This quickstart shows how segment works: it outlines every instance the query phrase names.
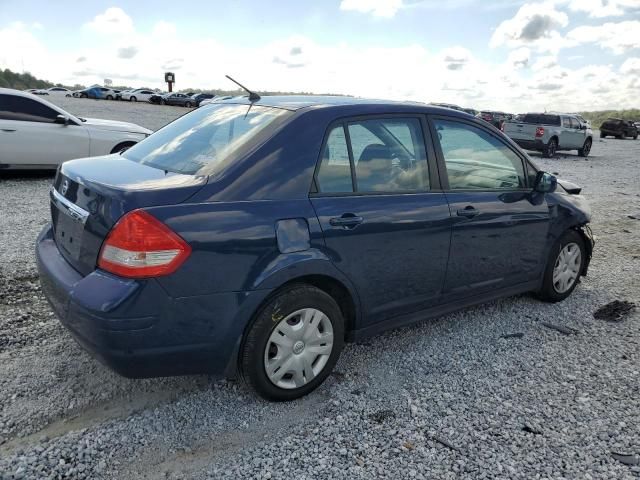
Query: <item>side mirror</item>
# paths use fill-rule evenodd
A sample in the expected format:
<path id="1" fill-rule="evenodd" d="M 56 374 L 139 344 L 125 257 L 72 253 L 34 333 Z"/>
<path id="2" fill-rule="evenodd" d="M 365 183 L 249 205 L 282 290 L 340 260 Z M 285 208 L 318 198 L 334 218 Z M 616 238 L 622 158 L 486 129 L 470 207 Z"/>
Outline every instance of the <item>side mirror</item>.
<path id="1" fill-rule="evenodd" d="M 66 116 L 61 114 L 56 116 L 55 123 L 59 124 L 68 125 L 70 122 L 69 118 Z"/>
<path id="2" fill-rule="evenodd" d="M 557 187 L 557 178 L 553 175 L 543 171 L 539 171 L 536 176 L 534 184 L 533 190 L 540 193 L 551 193 L 555 191 Z"/>

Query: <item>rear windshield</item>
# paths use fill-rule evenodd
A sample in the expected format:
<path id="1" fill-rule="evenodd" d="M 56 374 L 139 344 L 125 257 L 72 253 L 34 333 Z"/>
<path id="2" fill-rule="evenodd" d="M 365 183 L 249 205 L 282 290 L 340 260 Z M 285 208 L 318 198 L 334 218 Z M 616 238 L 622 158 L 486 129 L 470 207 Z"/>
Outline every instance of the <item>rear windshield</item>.
<path id="1" fill-rule="evenodd" d="M 542 114 L 525 114 L 521 121 L 525 123 L 534 124 L 538 124 L 559 126 L 561 125 L 560 116 L 556 115 Z"/>
<path id="2" fill-rule="evenodd" d="M 168 171 L 187 174 L 194 174 L 206 167 L 207 173 L 214 173 L 222 165 L 233 157 L 235 153 L 250 142 L 277 119 L 292 113 L 286 110 L 259 106 L 211 104 L 199 108 L 164 127 L 146 139 L 122 153 L 126 159 Z"/>

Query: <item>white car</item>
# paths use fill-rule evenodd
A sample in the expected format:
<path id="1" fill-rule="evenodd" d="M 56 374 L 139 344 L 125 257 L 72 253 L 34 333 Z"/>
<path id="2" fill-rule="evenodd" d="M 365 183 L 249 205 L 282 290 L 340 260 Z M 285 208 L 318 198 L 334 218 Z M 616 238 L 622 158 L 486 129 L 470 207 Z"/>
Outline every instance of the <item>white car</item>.
<path id="1" fill-rule="evenodd" d="M 131 102 L 139 101 L 143 101 L 148 102 L 150 97 L 157 93 L 153 91 L 148 89 L 137 89 L 131 91 L 123 92 L 121 98 L 125 101 L 133 101 Z"/>
<path id="2" fill-rule="evenodd" d="M 53 87 L 46 89 L 40 89 L 30 93 L 38 95 L 42 95 L 63 96 L 70 97 L 73 93 L 72 91 L 63 87 Z"/>
<path id="3" fill-rule="evenodd" d="M 8 168 L 19 169 L 35 169 L 56 168 L 62 162 L 72 159 L 116 153 L 137 143 L 150 135 L 152 131 L 132 123 L 77 117 L 41 98 L 13 89 L 0 88 L 0 171 Z"/>

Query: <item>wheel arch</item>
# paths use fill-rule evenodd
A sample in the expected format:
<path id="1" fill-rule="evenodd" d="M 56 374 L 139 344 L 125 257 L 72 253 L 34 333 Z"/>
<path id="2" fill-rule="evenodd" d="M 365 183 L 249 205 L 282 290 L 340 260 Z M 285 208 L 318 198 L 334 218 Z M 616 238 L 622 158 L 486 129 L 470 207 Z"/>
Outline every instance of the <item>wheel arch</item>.
<path id="1" fill-rule="evenodd" d="M 261 311 L 274 297 L 283 291 L 295 285 L 311 285 L 325 292 L 333 298 L 341 309 L 345 323 L 345 341 L 349 341 L 352 337 L 352 332 L 357 328 L 360 312 L 358 295 L 349 282 L 330 274 L 324 273 L 310 273 L 302 275 L 292 275 L 271 291 L 258 305 L 252 312 L 250 318 L 243 327 L 241 333 L 235 342 L 235 346 L 225 369 L 225 376 L 230 377 L 234 376 L 237 371 L 240 352 L 247 335 Z"/>
<path id="2" fill-rule="evenodd" d="M 137 143 L 137 142 L 129 140 L 130 141 L 124 141 L 119 143 L 115 146 L 114 146 L 110 152 L 110 154 L 119 153 L 122 149 L 129 148 Z"/>

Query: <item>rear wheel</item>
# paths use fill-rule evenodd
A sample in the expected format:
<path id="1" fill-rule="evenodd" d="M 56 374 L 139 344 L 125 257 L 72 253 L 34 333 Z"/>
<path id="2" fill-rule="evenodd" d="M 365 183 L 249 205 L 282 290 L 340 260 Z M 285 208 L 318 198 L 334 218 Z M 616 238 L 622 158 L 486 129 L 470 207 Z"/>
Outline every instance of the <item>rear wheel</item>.
<path id="1" fill-rule="evenodd" d="M 277 401 L 293 400 L 309 393 L 319 386 L 331 372 L 337 361 L 343 346 L 344 330 L 344 322 L 340 308 L 332 297 L 320 289 L 306 285 L 294 285 L 275 295 L 259 313 L 246 336 L 240 351 L 239 366 L 240 374 L 248 385 L 264 398 Z"/>
<path id="2" fill-rule="evenodd" d="M 573 230 L 567 230 L 557 241 L 552 248 L 549 256 L 544 274 L 543 283 L 538 295 L 542 300 L 550 302 L 558 302 L 567 298 L 574 290 L 584 270 L 584 266 L 586 258 L 586 253 L 584 241 L 581 235 Z"/>
<path id="3" fill-rule="evenodd" d="M 552 158 L 555 154 L 557 150 L 557 140 L 553 137 L 546 146 L 543 152 L 544 157 L 548 158 Z"/>
<path id="4" fill-rule="evenodd" d="M 584 144 L 582 148 L 578 150 L 578 154 L 581 156 L 587 157 L 589 155 L 592 145 L 592 141 L 589 137 L 588 139 L 586 139 Z"/>
<path id="5" fill-rule="evenodd" d="M 107 95 L 106 98 L 108 100 L 113 100 L 113 96 L 111 95 Z"/>
<path id="6" fill-rule="evenodd" d="M 128 142 L 122 142 L 118 144 L 111 150 L 110 154 L 118 153 L 129 148 L 134 145 L 135 145 L 136 142 L 126 141 Z"/>
<path id="7" fill-rule="evenodd" d="M 191 102 L 186 102 L 185 105 L 186 108 L 191 108 L 192 105 Z"/>

